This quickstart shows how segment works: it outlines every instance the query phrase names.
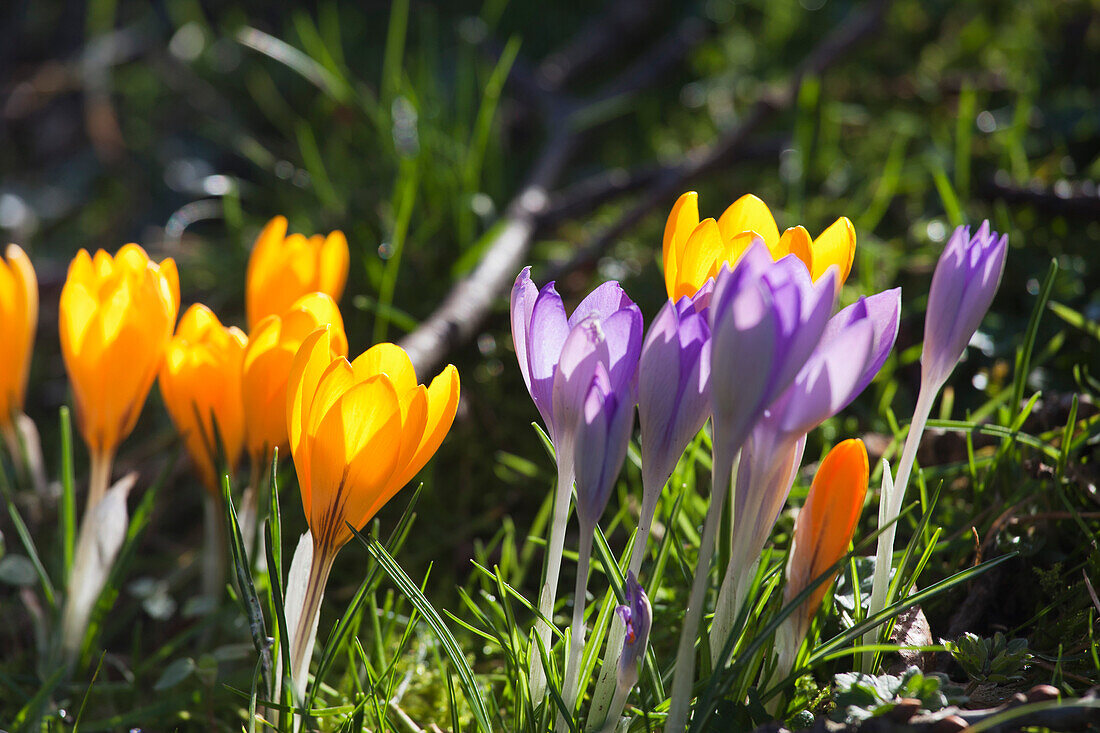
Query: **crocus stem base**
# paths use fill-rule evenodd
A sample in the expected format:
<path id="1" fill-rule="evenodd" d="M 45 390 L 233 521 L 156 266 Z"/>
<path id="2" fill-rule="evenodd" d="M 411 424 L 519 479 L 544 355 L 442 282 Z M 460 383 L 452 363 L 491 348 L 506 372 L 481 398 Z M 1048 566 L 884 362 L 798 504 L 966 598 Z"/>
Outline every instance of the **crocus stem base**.
<path id="1" fill-rule="evenodd" d="M 548 622 L 552 619 L 563 551 L 573 483 L 573 467 L 558 459 L 558 481 L 555 493 L 553 514 L 549 542 L 547 549 L 545 574 L 539 597 L 539 612 L 542 617 L 536 623 L 538 636 L 549 654 L 550 648 L 551 629 Z M 536 706 L 546 695 L 546 678 L 541 658 L 536 648 L 532 648 L 530 656 L 530 692 L 532 701 Z M 564 454 L 564 450 L 559 449 L 559 455 Z"/>
<path id="2" fill-rule="evenodd" d="M 691 592 L 678 647 L 669 712 L 665 728 L 666 733 L 681 733 L 686 725 L 695 671 L 695 643 L 705 601 L 710 565 L 715 547 L 716 536 L 723 510 L 726 496 L 729 492 L 732 473 L 733 457 L 725 454 L 720 444 L 716 441 L 713 469 L 712 494 L 704 525 Z"/>
<path id="3" fill-rule="evenodd" d="M 114 455 L 113 451 L 105 450 L 92 450 L 90 457 L 90 469 L 89 490 L 85 513 L 85 517 L 89 516 L 92 510 L 103 496 L 109 487 Z"/>
<path id="4" fill-rule="evenodd" d="M 563 698 L 571 716 L 575 710 L 579 692 L 580 663 L 584 647 L 585 633 L 584 615 L 586 603 L 587 586 L 591 553 L 593 541 L 594 527 L 582 527 L 578 552 L 578 562 L 574 598 L 574 604 L 569 649 L 565 672 L 565 681 L 563 687 Z M 558 731 L 566 731 L 570 728 L 562 717 L 558 722 Z"/>
<path id="5" fill-rule="evenodd" d="M 308 668 L 315 636 L 320 607 L 324 592 L 336 553 L 332 548 L 314 546 L 309 572 L 300 614 L 295 629 L 291 632 L 291 673 L 295 688 L 295 695 L 298 701 L 302 703 L 308 677 Z"/>
<path id="6" fill-rule="evenodd" d="M 878 537 L 875 572 L 868 612 L 869 617 L 881 612 L 887 604 L 893 553 L 897 524 L 893 520 L 900 514 L 905 492 L 921 438 L 934 401 L 940 386 L 922 382 L 910 427 L 898 466 L 897 477 L 890 490 L 885 491 L 888 481 L 883 481 L 884 492 L 880 497 L 879 525 L 889 523 Z M 871 672 L 872 653 L 866 652 L 861 656 L 860 669 L 867 673 Z M 880 631 L 876 627 L 863 636 L 862 643 L 868 645 L 876 643 Z"/>

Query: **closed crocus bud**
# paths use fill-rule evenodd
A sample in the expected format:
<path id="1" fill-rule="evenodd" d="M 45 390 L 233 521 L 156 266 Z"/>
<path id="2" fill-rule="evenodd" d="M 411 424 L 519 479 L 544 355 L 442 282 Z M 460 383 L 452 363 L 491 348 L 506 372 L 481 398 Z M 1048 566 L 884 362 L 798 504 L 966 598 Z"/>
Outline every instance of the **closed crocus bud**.
<path id="1" fill-rule="evenodd" d="M 746 194 L 730 205 L 718 220 L 699 218 L 698 195 L 694 192 L 687 192 L 678 199 L 666 223 L 663 248 L 663 264 L 669 297 L 675 299 L 693 295 L 708 279 L 716 278 L 723 265 L 734 265 L 757 238 L 763 241 L 774 260 L 791 254 L 801 260 L 815 281 L 824 276 L 831 266 L 836 266 L 835 285 L 838 289 L 848 277 L 854 258 L 856 239 L 853 224 L 845 217 L 839 218 L 814 240 L 802 226 L 793 227 L 780 234 L 772 213 L 764 202 L 752 194 Z"/>
<path id="2" fill-rule="evenodd" d="M 625 604 L 617 607 L 616 612 L 623 621 L 626 629 L 623 653 L 619 661 L 618 682 L 620 688 L 630 689 L 636 683 L 638 674 L 638 665 L 645 653 L 652 621 L 652 611 L 649 599 L 631 570 L 627 577 L 624 595 Z"/>
<path id="3" fill-rule="evenodd" d="M 308 336 L 323 326 L 330 325 L 331 358 L 346 355 L 347 341 L 340 312 L 332 298 L 324 293 L 316 292 L 301 297 L 287 310 L 277 316 L 266 316 L 250 333 L 242 364 L 242 392 L 245 421 L 245 445 L 253 462 L 262 466 L 269 462 L 275 448 L 284 453 L 288 445 L 287 420 L 287 387 L 295 354 Z"/>
<path id="4" fill-rule="evenodd" d="M 249 328 L 253 330 L 264 316 L 282 314 L 299 298 L 311 292 L 323 292 L 337 302 L 343 293 L 348 273 L 350 256 L 347 240 L 341 231 L 334 231 L 325 236 L 319 234 L 308 237 L 301 234 L 287 235 L 288 223 L 286 217 L 276 216 L 268 222 L 258 237 L 251 253 L 246 278 L 246 309 Z"/>
<path id="5" fill-rule="evenodd" d="M 100 249 L 93 258 L 82 248 L 72 262 L 60 296 L 59 327 L 62 354 L 73 389 L 78 425 L 94 459 L 105 456 L 106 474 L 117 446 L 132 431 L 161 364 L 175 324 L 179 302 L 178 273 L 171 257 L 157 265 L 137 244 L 127 244 L 113 257 Z M 94 480 L 89 506 L 107 486 L 108 477 Z"/>
<path id="6" fill-rule="evenodd" d="M 1007 237 L 991 230 L 988 221 L 984 221 L 972 238 L 969 227 L 960 226 L 956 229 L 940 257 L 933 275 L 926 314 L 922 364 L 922 379 L 938 388 L 946 381 L 984 317 L 998 288 L 1003 273 L 1007 251 Z"/>
<path id="7" fill-rule="evenodd" d="M 849 439 L 838 444 L 828 453 L 819 466 L 806 501 L 796 520 L 786 572 L 787 580 L 784 592 L 784 604 L 790 604 L 812 583 L 832 568 L 846 553 L 857 525 L 867 488 L 869 475 L 868 458 L 864 444 L 859 439 Z M 809 596 L 785 619 L 777 633 L 777 644 L 779 657 L 778 676 L 783 678 L 789 673 L 812 620 L 836 574 L 833 569 L 832 577 L 816 586 Z"/>
<path id="8" fill-rule="evenodd" d="M 18 245 L 9 244 L 4 257 L 0 259 L 0 343 L 4 344 L 3 352 L 0 356 L 0 427 L 6 435 L 15 436 L 15 417 L 22 413 L 37 325 L 39 300 L 36 275 L 29 258 Z"/>
<path id="9" fill-rule="evenodd" d="M 169 345 L 159 379 L 160 390 L 167 409 L 181 436 L 197 472 L 206 488 L 220 498 L 219 472 L 223 467 L 232 472 L 240 457 L 244 441 L 244 411 L 241 390 L 242 364 L 248 337 L 237 327 L 224 327 L 213 312 L 203 305 L 195 303 L 185 312 Z"/>

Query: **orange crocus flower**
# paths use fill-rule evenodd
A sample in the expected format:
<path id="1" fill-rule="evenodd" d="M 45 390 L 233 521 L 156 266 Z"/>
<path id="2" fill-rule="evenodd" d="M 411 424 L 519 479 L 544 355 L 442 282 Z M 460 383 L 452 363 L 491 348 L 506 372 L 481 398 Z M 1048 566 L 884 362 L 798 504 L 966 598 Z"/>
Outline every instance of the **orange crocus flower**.
<path id="1" fill-rule="evenodd" d="M 262 319 L 250 333 L 242 364 L 242 391 L 245 421 L 245 443 L 254 466 L 266 466 L 277 446 L 282 454 L 288 446 L 286 411 L 288 382 L 294 357 L 305 338 L 322 326 L 330 325 L 332 358 L 347 354 L 347 341 L 340 311 L 331 297 L 321 292 L 314 292 L 301 297 L 280 315 L 271 315 Z"/>
<path id="2" fill-rule="evenodd" d="M 845 217 L 839 218 L 814 240 L 802 226 L 789 228 L 781 234 L 770 210 L 762 200 L 751 194 L 746 194 L 731 204 L 717 221 L 711 218 L 700 221 L 697 192 L 687 192 L 680 196 L 667 219 L 663 240 L 663 263 L 668 296 L 674 300 L 693 295 L 726 264 L 733 266 L 755 239 L 762 239 L 775 260 L 792 253 L 804 263 L 815 281 L 823 275 L 832 264 L 838 267 L 838 288 L 849 275 L 854 258 L 856 235 L 851 221 Z"/>
<path id="3" fill-rule="evenodd" d="M 73 388 L 77 423 L 92 457 L 92 476 L 88 507 L 93 507 L 109 484 L 110 466 L 118 446 L 132 431 L 159 370 L 176 320 L 179 303 L 178 273 L 171 257 L 158 264 L 150 260 L 142 247 L 128 243 L 113 257 L 101 249 L 93 257 L 82 248 L 72 262 L 59 301 L 59 328 L 62 354 Z"/>
<path id="4" fill-rule="evenodd" d="M 18 245 L 9 244 L 4 257 L 0 259 L 0 342 L 5 346 L 0 360 L 0 430 L 15 440 L 14 419 L 23 409 L 31 359 L 37 326 L 39 301 L 36 274 L 28 257 Z"/>
<path id="5" fill-rule="evenodd" d="M 308 237 L 301 234 L 287 235 L 288 222 L 284 216 L 276 216 L 267 223 L 257 238 L 250 257 L 246 277 L 246 307 L 249 330 L 254 329 L 265 316 L 282 314 L 299 298 L 314 291 L 325 293 L 338 302 L 346 284 L 350 259 L 348 243 L 343 233 L 338 230 L 323 236 L 319 234 Z"/>
<path id="6" fill-rule="evenodd" d="M 239 460 L 244 440 L 244 411 L 241 391 L 242 365 L 247 338 L 240 328 L 223 326 L 214 313 L 204 305 L 194 304 L 182 316 L 176 333 L 169 344 L 159 378 L 160 389 L 168 412 L 181 435 L 197 472 L 208 490 L 220 498 L 219 460 L 231 473 Z M 220 444 L 215 444 L 215 435 L 220 439 Z"/>

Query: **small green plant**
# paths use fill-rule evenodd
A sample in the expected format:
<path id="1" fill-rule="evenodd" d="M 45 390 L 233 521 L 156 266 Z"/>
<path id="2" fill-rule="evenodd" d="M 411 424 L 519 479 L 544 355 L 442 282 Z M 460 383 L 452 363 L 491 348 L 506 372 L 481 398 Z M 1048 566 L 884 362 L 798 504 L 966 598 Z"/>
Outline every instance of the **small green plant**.
<path id="1" fill-rule="evenodd" d="M 968 631 L 955 642 L 943 641 L 944 645 L 967 674 L 971 681 L 971 688 L 983 684 L 1002 684 L 1023 679 L 1021 673 L 1031 657 L 1026 638 L 1016 638 L 1008 641 L 1001 632 L 996 632 L 992 638 L 982 638 Z"/>
<path id="2" fill-rule="evenodd" d="M 920 711 L 935 712 L 950 704 L 957 704 L 965 701 L 961 688 L 950 683 L 945 675 L 933 673 L 926 674 L 913 665 L 899 675 L 868 675 L 856 672 L 836 674 L 834 700 L 837 706 L 831 717 L 838 722 L 853 724 L 863 720 L 889 714 L 904 700 L 920 700 Z"/>

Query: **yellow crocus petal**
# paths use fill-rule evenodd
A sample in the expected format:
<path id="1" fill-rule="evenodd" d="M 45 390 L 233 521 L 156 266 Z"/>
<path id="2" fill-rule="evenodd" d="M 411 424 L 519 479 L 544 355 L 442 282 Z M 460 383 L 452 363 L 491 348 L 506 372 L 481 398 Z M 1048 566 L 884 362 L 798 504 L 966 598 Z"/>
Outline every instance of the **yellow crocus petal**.
<path id="1" fill-rule="evenodd" d="M 350 521 L 358 527 L 362 527 L 395 495 L 406 485 L 411 477 L 408 470 L 415 458 L 426 432 L 429 416 L 428 390 L 422 385 L 417 385 L 413 390 L 399 398 L 402 413 L 401 438 L 394 470 L 386 484 L 360 512 Z"/>
<path id="2" fill-rule="evenodd" d="M 727 264 L 732 268 L 754 242 L 762 242 L 760 235 L 753 231 L 745 231 L 737 234 L 724 243 L 722 254 L 716 259 L 708 277 L 717 277 L 722 266 Z"/>
<path id="3" fill-rule="evenodd" d="M 417 386 L 417 380 L 413 364 L 404 349 L 391 343 L 380 343 L 371 347 L 352 362 L 354 368 L 357 375 L 366 375 L 378 373 L 386 373 L 392 381 L 399 395 L 407 392 Z"/>
<path id="4" fill-rule="evenodd" d="M 349 268 L 350 256 L 346 239 L 341 232 L 335 231 L 326 236 L 318 235 L 287 234 L 287 220 L 280 216 L 272 219 L 263 229 L 257 239 L 250 257 L 246 279 L 246 307 L 248 322 L 253 328 L 264 316 L 283 313 L 299 298 L 308 293 L 319 290 L 337 301 L 343 293 Z"/>
<path id="5" fill-rule="evenodd" d="M 246 338 L 241 329 L 224 327 L 211 310 L 200 304 L 195 304 L 186 311 L 169 346 L 159 378 L 160 389 L 167 409 L 206 488 L 216 496 L 220 495 L 220 478 L 216 461 L 223 459 L 231 472 L 236 465 L 243 449 L 244 433 L 243 402 L 241 392 L 241 374 Z M 220 438 L 220 444 L 215 444 L 215 437 Z"/>
<path id="6" fill-rule="evenodd" d="M 178 277 L 172 259 L 154 264 L 139 245 L 127 244 L 113 257 L 100 249 L 92 258 L 82 249 L 74 259 L 60 299 L 59 326 L 63 357 L 72 383 L 78 423 L 85 441 L 94 452 L 108 455 L 131 432 L 162 362 L 178 311 Z"/>
<path id="7" fill-rule="evenodd" d="M 319 382 L 323 373 L 332 361 L 330 326 L 326 323 L 308 336 L 302 343 L 295 355 L 288 380 L 288 392 L 287 413 L 288 435 L 292 454 L 297 455 L 300 446 L 309 445 L 302 438 L 312 402 Z"/>
<path id="8" fill-rule="evenodd" d="M 794 598 L 816 578 L 825 572 L 845 554 L 855 529 L 863 503 L 869 478 L 868 458 L 864 444 L 859 439 L 850 439 L 837 444 L 824 458 L 816 474 L 805 504 L 796 522 L 785 597 L 788 601 Z M 813 617 L 832 582 L 818 585 L 803 606 L 805 620 Z"/>
<path id="9" fill-rule="evenodd" d="M 853 264 L 856 245 L 856 234 L 852 222 L 846 217 L 840 217 L 812 242 L 813 258 L 813 265 L 811 269 L 811 276 L 815 281 L 824 274 L 830 265 L 838 265 L 838 287 L 844 283 L 849 275 Z"/>
<path id="10" fill-rule="evenodd" d="M 255 327 L 250 337 L 242 368 L 242 380 L 245 409 L 247 447 L 251 455 L 258 460 L 267 460 L 275 447 L 283 451 L 289 446 L 288 412 L 289 381 L 297 352 L 308 337 L 323 326 L 328 325 L 332 358 L 346 354 L 347 342 L 339 310 L 328 294 L 311 293 L 299 298 L 282 316 L 268 316 Z"/>
<path id="11" fill-rule="evenodd" d="M 680 253 L 680 258 L 676 270 L 676 282 L 672 297 L 674 301 L 686 296 L 692 296 L 710 278 L 716 262 L 722 261 L 724 249 L 718 223 L 713 219 L 709 218 L 700 222 L 691 233 Z"/>
<path id="12" fill-rule="evenodd" d="M 318 547 L 337 548 L 351 538 L 345 522 L 355 520 L 357 530 L 363 526 L 357 522 L 385 485 L 396 465 L 401 439 L 400 407 L 392 383 L 385 375 L 378 375 L 354 385 L 332 406 L 318 425 L 311 451 L 311 480 L 313 497 L 309 522 Z"/>
<path id="13" fill-rule="evenodd" d="M 422 435 L 411 459 L 394 477 L 395 490 L 405 486 L 426 464 L 439 447 L 452 425 L 457 411 L 460 392 L 460 382 L 457 370 L 453 365 L 447 365 L 432 381 L 427 390 L 427 415 Z"/>
<path id="14" fill-rule="evenodd" d="M 750 231 L 758 233 L 770 249 L 775 247 L 779 238 L 778 228 L 770 210 L 762 200 L 751 194 L 745 194 L 730 205 L 720 217 L 718 223 L 723 239 L 727 240 L 742 232 Z"/>
<path id="15" fill-rule="evenodd" d="M 23 410 L 30 364 L 37 325 L 39 300 L 36 275 L 29 258 L 18 245 L 12 244 L 7 247 L 4 258 L 0 258 L 0 343 L 6 345 L 0 357 L 0 428 L 10 431 L 13 416 Z"/>
<path id="16" fill-rule="evenodd" d="M 812 239 L 805 228 L 800 225 L 786 229 L 780 238 L 778 248 L 780 257 L 789 254 L 793 254 L 806 265 L 807 270 L 813 273 L 813 259 Z"/>
<path id="17" fill-rule="evenodd" d="M 692 190 L 681 195 L 674 205 L 666 223 L 664 233 L 662 258 L 667 290 L 670 298 L 674 296 L 677 280 L 677 266 L 683 248 L 691 234 L 699 223 L 698 194 Z"/>

